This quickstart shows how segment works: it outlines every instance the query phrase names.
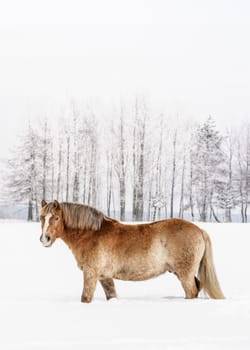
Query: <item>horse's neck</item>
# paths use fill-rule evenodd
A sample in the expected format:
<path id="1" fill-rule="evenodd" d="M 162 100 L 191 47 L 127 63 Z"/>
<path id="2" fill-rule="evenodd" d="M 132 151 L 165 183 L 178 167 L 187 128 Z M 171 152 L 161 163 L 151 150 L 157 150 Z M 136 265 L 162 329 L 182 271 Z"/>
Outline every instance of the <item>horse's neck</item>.
<path id="1" fill-rule="evenodd" d="M 64 230 L 60 238 L 72 249 L 74 249 L 78 244 L 80 240 L 82 240 L 85 235 L 85 232 L 81 230 L 76 229 L 64 228 Z"/>
<path id="2" fill-rule="evenodd" d="M 83 230 L 77 229 L 73 229 L 68 227 L 64 227 L 63 233 L 62 233 L 60 238 L 72 249 L 78 249 L 81 241 L 81 247 L 84 241 L 85 245 L 92 238 L 96 231 L 95 231 L 88 229 Z M 101 229 L 102 233 L 103 234 L 107 233 L 111 231 L 111 227 L 115 224 L 119 224 L 119 222 L 113 219 L 107 217 L 103 222 Z"/>

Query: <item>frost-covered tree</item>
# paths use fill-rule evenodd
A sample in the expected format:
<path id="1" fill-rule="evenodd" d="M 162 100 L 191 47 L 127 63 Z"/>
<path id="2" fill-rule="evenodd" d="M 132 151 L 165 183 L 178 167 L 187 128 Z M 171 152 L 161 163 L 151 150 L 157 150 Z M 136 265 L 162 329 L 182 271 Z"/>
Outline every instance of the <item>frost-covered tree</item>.
<path id="1" fill-rule="evenodd" d="M 136 97 L 135 105 L 134 114 L 135 112 L 133 131 L 133 162 L 132 160 L 133 168 L 133 199 L 132 214 L 134 220 L 143 220 L 144 208 L 144 178 L 145 148 L 146 128 L 147 112 L 145 102 L 140 100 Z"/>
<path id="2" fill-rule="evenodd" d="M 65 131 L 66 149 L 66 155 L 65 153 L 66 159 L 66 201 L 67 203 L 70 199 L 70 168 L 71 150 L 71 139 L 72 137 L 70 132 L 67 128 Z"/>
<path id="3" fill-rule="evenodd" d="M 42 168 L 41 165 L 41 160 L 38 155 L 39 151 L 37 140 L 40 139 L 30 123 L 24 134 L 20 138 L 19 143 L 14 150 L 13 155 L 8 161 L 6 179 L 6 184 L 8 191 L 8 200 L 17 203 L 27 203 L 28 210 L 27 217 L 28 221 L 31 221 L 39 216 L 37 210 L 34 217 L 33 207 L 38 208 L 39 188 L 41 184 L 40 181 L 39 174 Z"/>
<path id="4" fill-rule="evenodd" d="M 192 221 L 194 221 L 195 216 L 194 211 L 195 200 L 194 197 L 194 158 L 195 156 L 193 151 L 192 148 L 189 148 L 189 185 L 189 189 L 188 193 L 189 203 L 188 205 L 190 209 L 190 212 Z"/>
<path id="5" fill-rule="evenodd" d="M 248 124 L 243 126 L 238 139 L 237 152 L 237 170 L 235 182 L 236 182 L 237 189 L 239 196 L 236 203 L 240 206 L 241 218 L 242 222 L 248 222 L 248 207 L 250 203 L 250 125 Z"/>
<path id="6" fill-rule="evenodd" d="M 125 117 L 124 113 L 125 113 L 123 104 L 121 105 L 120 114 L 118 121 L 115 126 L 114 124 L 112 129 L 113 139 L 113 150 L 111 160 L 113 160 L 114 168 L 119 184 L 119 188 L 120 216 L 120 220 L 125 221 L 126 205 L 126 193 L 127 171 L 128 155 L 129 151 L 128 146 L 128 133 L 125 121 Z"/>
<path id="7" fill-rule="evenodd" d="M 50 127 L 49 127 L 47 118 L 44 118 L 39 124 L 39 131 L 37 139 L 37 156 L 41 159 L 40 166 L 38 177 L 39 176 L 42 188 L 38 190 L 40 195 L 42 199 L 48 200 L 52 199 L 54 190 L 54 174 L 53 151 L 53 145 L 51 135 Z"/>
<path id="8" fill-rule="evenodd" d="M 233 208 L 234 208 L 236 203 L 237 193 L 236 189 L 234 185 L 233 162 L 234 149 L 235 139 L 232 131 L 227 131 L 227 134 L 225 138 L 224 157 L 224 174 L 218 179 L 217 184 L 218 191 L 217 195 L 218 205 L 221 208 L 225 210 L 225 216 L 224 220 L 227 222 L 232 222 L 232 215 L 231 213 Z"/>
<path id="9" fill-rule="evenodd" d="M 88 185 L 88 198 L 87 203 L 96 206 L 97 202 L 98 190 L 97 166 L 98 161 L 97 144 L 98 135 L 97 134 L 97 122 L 95 117 L 93 113 L 91 113 L 91 119 L 88 120 L 88 130 L 86 135 L 88 140 L 89 150 L 89 172 L 88 176 L 89 180 Z"/>
<path id="10" fill-rule="evenodd" d="M 218 222 L 218 218 L 214 209 L 214 200 L 219 190 L 220 182 L 224 176 L 224 155 L 222 149 L 222 137 L 216 129 L 215 121 L 210 117 L 202 124 L 204 125 L 199 126 L 196 132 L 194 147 L 192 151 L 193 171 L 193 179 L 195 188 L 197 205 L 201 221 L 206 221 L 213 216 Z"/>
<path id="11" fill-rule="evenodd" d="M 175 189 L 176 177 L 176 156 L 177 138 L 177 130 L 176 127 L 173 133 L 172 148 L 173 146 L 172 153 L 172 168 L 171 181 L 171 185 L 170 204 L 170 217 L 173 218 L 174 214 L 174 198 L 175 192 L 174 194 Z"/>
<path id="12" fill-rule="evenodd" d="M 185 210 L 184 203 L 184 199 L 185 185 L 185 181 L 186 163 L 186 154 L 184 149 L 183 156 L 182 164 L 181 175 L 180 192 L 179 212 L 178 216 L 179 218 L 183 218 L 184 214 L 184 208 Z"/>
<path id="13" fill-rule="evenodd" d="M 165 189 L 166 179 L 164 175 L 166 170 L 165 145 L 165 141 L 167 137 L 166 118 L 162 113 L 159 118 L 158 126 L 154 122 L 154 128 L 152 127 L 148 128 L 155 131 L 151 133 L 150 138 L 149 145 L 146 146 L 150 149 L 147 152 L 147 182 L 146 182 L 148 189 L 148 220 L 155 220 L 156 218 L 161 219 L 162 210 L 166 210 L 166 187 Z"/>
<path id="14" fill-rule="evenodd" d="M 111 214 L 111 210 L 112 200 L 112 198 L 114 203 L 114 195 L 113 190 L 114 176 L 113 163 L 114 163 L 113 159 L 113 155 L 110 149 L 107 149 L 106 152 L 106 205 L 107 215 L 110 216 Z"/>
<path id="15" fill-rule="evenodd" d="M 80 112 L 77 106 L 73 105 L 72 107 L 73 119 L 73 128 L 72 132 L 73 142 L 73 176 L 72 183 L 73 181 L 72 188 L 72 198 L 73 202 L 78 202 L 80 198 L 80 175 L 81 170 L 80 159 L 81 152 L 80 143 L 81 139 L 82 131 L 80 128 L 79 122 Z"/>
<path id="16" fill-rule="evenodd" d="M 63 144 L 62 139 L 63 138 L 59 137 L 59 140 L 56 159 L 57 159 L 57 171 L 56 190 L 56 197 L 58 200 L 62 200 L 63 196 L 63 179 L 62 172 L 63 166 L 62 168 L 63 160 Z"/>
<path id="17" fill-rule="evenodd" d="M 27 203 L 29 220 L 37 218 L 41 199 L 81 202 L 95 206 L 114 216 L 119 214 L 120 220 L 125 220 L 131 210 L 133 220 L 155 220 L 164 217 L 177 215 L 182 218 L 224 221 L 231 222 L 239 212 L 242 222 L 247 222 L 250 200 L 250 124 L 244 125 L 239 133 L 235 131 L 220 134 L 211 116 L 199 128 L 190 123 L 186 126 L 174 119 L 150 108 L 143 98 L 136 98 L 134 104 L 123 102 L 108 122 L 103 117 L 103 112 L 95 109 L 90 105 L 84 106 L 74 102 L 60 112 L 59 125 L 56 126 L 53 118 L 44 119 L 38 124 L 30 124 L 9 160 L 6 174 L 7 202 Z"/>

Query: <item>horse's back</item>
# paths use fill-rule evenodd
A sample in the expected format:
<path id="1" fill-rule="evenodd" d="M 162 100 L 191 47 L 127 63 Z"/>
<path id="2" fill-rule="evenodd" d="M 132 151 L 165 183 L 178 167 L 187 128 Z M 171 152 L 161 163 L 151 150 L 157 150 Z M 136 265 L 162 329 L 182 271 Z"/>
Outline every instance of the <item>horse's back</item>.
<path id="1" fill-rule="evenodd" d="M 164 233 L 168 238 L 186 240 L 190 241 L 190 239 L 202 238 L 202 230 L 196 225 L 191 222 L 181 219 L 175 218 L 171 218 L 173 219 L 169 219 L 156 222 L 156 228 L 158 225 L 160 232 Z"/>
<path id="2" fill-rule="evenodd" d="M 116 222 L 113 228 L 113 237 L 119 246 L 125 246 L 129 245 L 131 248 L 138 245 L 138 249 L 146 249 L 156 242 L 160 242 L 164 244 L 169 244 L 171 243 L 181 248 L 184 245 L 200 244 L 200 242 L 204 242 L 203 235 L 203 231 L 196 225 L 188 221 L 181 219 L 174 218 L 142 224 L 123 224 Z"/>

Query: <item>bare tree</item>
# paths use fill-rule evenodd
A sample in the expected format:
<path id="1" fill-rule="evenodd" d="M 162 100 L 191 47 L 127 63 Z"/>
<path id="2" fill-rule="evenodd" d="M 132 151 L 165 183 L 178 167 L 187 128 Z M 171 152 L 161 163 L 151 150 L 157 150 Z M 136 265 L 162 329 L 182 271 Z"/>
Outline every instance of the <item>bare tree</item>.
<path id="1" fill-rule="evenodd" d="M 243 128 L 245 129 L 241 131 L 240 136 L 241 136 L 238 141 L 238 171 L 236 176 L 236 180 L 239 194 L 240 192 L 239 201 L 240 209 L 242 222 L 248 222 L 248 206 L 249 202 L 250 180 L 250 126 L 249 124 Z"/>
<path id="2" fill-rule="evenodd" d="M 127 151 L 126 135 L 124 119 L 124 107 L 121 105 L 119 121 L 116 130 L 114 126 L 113 127 L 114 143 L 113 145 L 114 147 L 113 153 L 114 167 L 118 179 L 119 185 L 119 190 L 120 212 L 120 220 L 125 221 L 126 205 L 126 187 L 127 167 L 128 149 Z"/>
<path id="3" fill-rule="evenodd" d="M 79 200 L 80 180 L 79 181 L 80 173 L 80 155 L 81 151 L 79 147 L 80 130 L 79 129 L 79 111 L 75 105 L 76 104 L 72 105 L 73 119 L 73 149 L 74 147 L 73 156 L 73 167 L 74 171 L 73 176 L 73 202 L 78 202 Z"/>
<path id="4" fill-rule="evenodd" d="M 193 136 L 191 136 L 189 143 L 189 196 L 189 204 L 192 221 L 194 221 L 195 217 L 194 212 L 194 159 L 195 155 L 193 150 L 192 148 L 192 144 Z"/>
<path id="5" fill-rule="evenodd" d="M 180 197 L 179 210 L 179 218 L 183 218 L 184 212 L 184 183 L 185 179 L 186 161 L 186 154 L 184 149 L 183 160 L 182 168 L 181 181 Z"/>
<path id="6" fill-rule="evenodd" d="M 52 186 L 53 186 L 52 182 L 53 178 L 52 174 L 54 169 L 53 168 L 52 155 L 53 157 L 52 151 L 53 147 L 51 135 L 48 125 L 48 121 L 45 117 L 42 122 L 41 131 L 41 135 L 39 136 L 38 137 L 37 141 L 39 145 L 39 154 L 41 155 L 42 161 L 42 198 L 46 199 L 51 198 L 51 194 L 53 190 Z"/>
<path id="7" fill-rule="evenodd" d="M 174 214 L 174 193 L 175 189 L 176 173 L 176 151 L 177 133 L 177 129 L 174 130 L 173 139 L 173 148 L 172 165 L 172 172 L 171 187 L 170 204 L 170 217 L 173 218 Z"/>
<path id="8" fill-rule="evenodd" d="M 61 196 L 62 192 L 63 192 L 61 187 L 62 185 L 62 143 L 60 139 L 58 154 L 58 166 L 57 181 L 56 194 L 56 198 L 58 199 L 62 198 Z"/>
<path id="9" fill-rule="evenodd" d="M 163 190 L 163 154 L 163 136 L 166 137 L 166 135 L 164 135 L 165 131 L 164 121 L 164 117 L 162 114 L 159 119 L 159 135 L 158 139 L 159 139 L 158 149 L 153 157 L 154 158 L 156 159 L 156 163 L 152 162 L 153 166 L 156 170 L 152 172 L 154 179 L 154 184 L 155 189 L 152 198 L 149 197 L 150 204 L 153 208 L 152 220 L 156 220 L 156 217 L 161 218 L 161 211 L 165 206 L 166 202 L 165 197 L 166 199 L 166 195 Z"/>
<path id="10" fill-rule="evenodd" d="M 91 110 L 89 118 L 88 117 L 85 121 L 87 129 L 85 135 L 86 139 L 85 142 L 88 142 L 88 151 L 86 155 L 88 164 L 88 171 L 87 175 L 88 177 L 87 188 L 87 204 L 91 205 L 96 206 L 97 200 L 97 185 L 98 187 L 97 178 L 97 122 L 94 114 Z"/>
<path id="11" fill-rule="evenodd" d="M 66 132 L 66 202 L 70 201 L 69 200 L 69 196 L 70 180 L 70 140 L 71 140 L 69 132 Z"/>
<path id="12" fill-rule="evenodd" d="M 134 220 L 143 220 L 144 206 L 144 150 L 145 144 L 146 122 L 146 107 L 144 102 L 140 103 L 137 97 L 136 99 L 135 104 L 135 115 L 133 131 L 133 209 L 132 214 Z"/>
<path id="13" fill-rule="evenodd" d="M 111 214 L 111 208 L 112 194 L 113 176 L 113 165 L 112 154 L 107 149 L 106 153 L 107 165 L 107 170 L 106 177 L 107 181 L 106 194 L 106 201 L 107 213 L 109 217 Z"/>

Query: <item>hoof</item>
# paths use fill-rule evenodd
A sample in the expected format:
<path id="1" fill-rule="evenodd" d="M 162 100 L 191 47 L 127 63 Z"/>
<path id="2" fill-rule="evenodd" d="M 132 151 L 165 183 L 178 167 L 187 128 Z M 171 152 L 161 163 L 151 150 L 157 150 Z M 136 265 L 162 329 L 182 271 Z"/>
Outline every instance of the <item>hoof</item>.
<path id="1" fill-rule="evenodd" d="M 117 297 L 109 297 L 111 298 L 107 299 L 109 302 L 110 303 L 116 303 L 118 301 Z"/>
<path id="2" fill-rule="evenodd" d="M 81 297 L 81 302 L 84 303 L 90 303 L 91 302 L 91 298 L 84 296 Z"/>

